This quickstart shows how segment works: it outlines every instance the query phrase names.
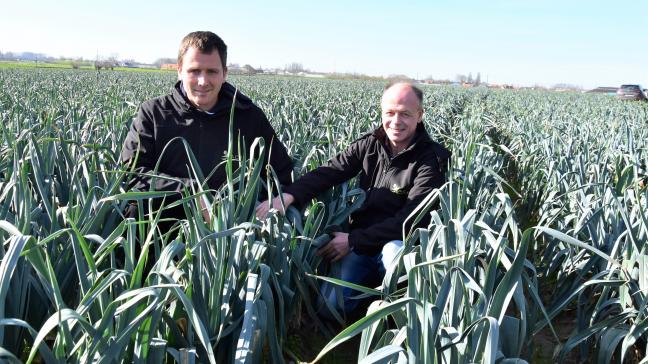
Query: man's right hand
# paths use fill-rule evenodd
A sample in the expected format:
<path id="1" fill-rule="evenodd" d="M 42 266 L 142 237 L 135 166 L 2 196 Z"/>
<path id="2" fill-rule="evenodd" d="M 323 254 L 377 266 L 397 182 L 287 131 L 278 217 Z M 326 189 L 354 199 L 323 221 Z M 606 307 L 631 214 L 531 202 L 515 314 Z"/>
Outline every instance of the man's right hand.
<path id="1" fill-rule="evenodd" d="M 282 208 L 281 198 L 279 196 L 274 198 L 270 201 L 265 201 L 260 204 L 256 207 L 256 215 L 258 219 L 264 219 L 267 215 L 271 208 L 277 209 L 280 213 L 285 214 L 285 210 L 294 202 L 294 196 L 288 193 L 283 193 L 282 195 L 284 204 Z"/>

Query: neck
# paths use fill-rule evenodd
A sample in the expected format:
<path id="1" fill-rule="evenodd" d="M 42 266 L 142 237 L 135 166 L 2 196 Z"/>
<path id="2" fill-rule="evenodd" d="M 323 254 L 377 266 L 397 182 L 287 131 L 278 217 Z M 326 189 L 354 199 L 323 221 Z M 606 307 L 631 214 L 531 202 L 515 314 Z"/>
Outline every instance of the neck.
<path id="1" fill-rule="evenodd" d="M 207 113 L 211 113 L 217 103 L 216 101 L 215 103 L 208 107 L 204 108 L 199 106 L 192 103 L 194 107 L 195 107 L 200 110 Z"/>
<path id="2" fill-rule="evenodd" d="M 396 145 L 392 143 L 390 143 L 390 148 L 393 155 L 395 155 L 403 151 L 406 147 L 405 145 Z"/>
<path id="3" fill-rule="evenodd" d="M 408 140 L 405 140 L 397 143 L 390 140 L 389 141 L 389 146 L 394 156 L 395 155 L 401 152 L 409 147 L 412 142 L 415 136 L 411 136 Z"/>

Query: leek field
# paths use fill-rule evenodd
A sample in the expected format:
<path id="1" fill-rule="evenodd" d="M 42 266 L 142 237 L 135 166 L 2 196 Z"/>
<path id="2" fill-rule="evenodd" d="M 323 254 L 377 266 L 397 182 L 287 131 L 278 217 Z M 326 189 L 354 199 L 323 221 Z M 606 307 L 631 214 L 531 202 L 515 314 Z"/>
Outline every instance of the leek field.
<path id="1" fill-rule="evenodd" d="M 166 234 L 159 233 L 159 213 L 126 220 L 122 213 L 130 201 L 146 202 L 165 193 L 124 190 L 128 171 L 117 161 L 127 129 L 141 101 L 169 92 L 176 78 L 174 73 L 1 68 L 0 83 L 0 361 L 11 363 L 248 363 L 332 362 L 340 347 L 356 342 L 346 359 L 363 363 L 444 363 L 647 362 L 648 307 L 648 103 L 623 102 L 606 96 L 530 91 L 422 87 L 425 93 L 425 122 L 431 136 L 454 152 L 446 184 L 430 196 L 409 219 L 432 215 L 428 228 L 402 232 L 405 248 L 396 268 L 388 272 L 380 286 L 358 288 L 370 303 L 366 315 L 326 323 L 317 317 L 319 290 L 327 265 L 314 253 L 327 239 L 330 226 L 342 223 L 365 196 L 352 182 L 336 187 L 300 211 L 293 208 L 260 222 L 254 215 L 255 202 L 266 197 L 260 187 L 264 176 L 273 174 L 256 158 L 264 143 L 230 151 L 224 161 L 229 181 L 218 191 L 205 190 L 201 185 L 187 186 L 181 203 L 188 217 Z M 229 80 L 262 107 L 295 162 L 295 178 L 322 163 L 379 124 L 382 82 L 243 76 Z M 325 340 L 316 349 L 306 334 L 304 329 Z M 208 220 L 200 210 L 201 200 L 208 208 Z M 193 167 L 196 178 L 210 174 Z"/>

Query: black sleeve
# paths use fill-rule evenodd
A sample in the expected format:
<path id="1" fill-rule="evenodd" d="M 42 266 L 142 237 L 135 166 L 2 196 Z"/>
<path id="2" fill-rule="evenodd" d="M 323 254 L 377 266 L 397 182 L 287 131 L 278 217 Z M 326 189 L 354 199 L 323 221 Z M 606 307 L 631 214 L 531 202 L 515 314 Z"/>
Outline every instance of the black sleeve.
<path id="1" fill-rule="evenodd" d="M 284 191 L 293 195 L 297 204 L 301 205 L 330 188 L 352 178 L 360 172 L 365 151 L 366 139 L 363 138 L 354 142 L 348 148 L 331 159 L 324 165 L 317 168 L 305 174 L 291 185 L 284 188 Z"/>
<path id="2" fill-rule="evenodd" d="M 407 201 L 404 206 L 391 217 L 387 219 L 363 229 L 355 229 L 350 232 L 349 237 L 349 242 L 357 254 L 375 255 L 380 252 L 381 247 L 386 243 L 393 240 L 403 240 L 403 225 L 406 219 L 433 189 L 441 187 L 444 182 L 436 160 L 431 159 L 420 166 L 416 173 L 413 185 L 408 194 Z M 411 227 L 411 219 L 405 227 L 406 234 Z M 419 224 L 427 223 L 427 221 L 423 221 Z"/>
<path id="3" fill-rule="evenodd" d="M 128 189 L 136 188 L 140 191 L 147 191 L 151 190 L 151 184 L 155 178 L 153 190 L 162 191 L 176 191 L 180 192 L 184 187 L 193 181 L 188 178 L 180 178 L 172 176 L 159 172 L 152 173 L 159 157 L 156 152 L 153 117 L 147 111 L 146 103 L 139 108 L 137 115 L 130 126 L 129 131 L 125 139 L 121 153 L 121 162 L 125 164 L 129 170 L 134 166 L 133 173 L 129 178 L 128 183 Z"/>

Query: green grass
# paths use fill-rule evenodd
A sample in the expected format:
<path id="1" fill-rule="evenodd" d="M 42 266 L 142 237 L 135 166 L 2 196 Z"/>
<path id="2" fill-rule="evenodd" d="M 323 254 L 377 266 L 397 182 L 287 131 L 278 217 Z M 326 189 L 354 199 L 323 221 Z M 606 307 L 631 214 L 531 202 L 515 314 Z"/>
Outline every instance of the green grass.
<path id="1" fill-rule="evenodd" d="M 61 62 L 53 63 L 45 62 L 23 61 L 0 61 L 0 68 L 62 68 L 72 68 L 71 63 L 67 62 Z M 84 65 L 79 68 L 84 69 L 90 69 L 93 67 L 88 65 Z"/>
<path id="2" fill-rule="evenodd" d="M 18 61 L 0 61 L 0 68 L 13 69 L 11 68 L 24 69 L 73 69 L 72 62 L 71 61 L 57 62 L 52 63 L 48 62 Z M 114 67 L 114 70 L 101 70 L 104 71 L 114 71 L 137 72 L 148 72 L 171 73 L 177 72 L 173 70 L 164 70 L 152 68 L 143 68 L 121 67 Z M 85 62 L 76 69 L 83 70 L 95 70 L 94 64 Z"/>

